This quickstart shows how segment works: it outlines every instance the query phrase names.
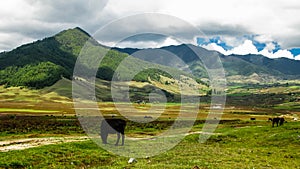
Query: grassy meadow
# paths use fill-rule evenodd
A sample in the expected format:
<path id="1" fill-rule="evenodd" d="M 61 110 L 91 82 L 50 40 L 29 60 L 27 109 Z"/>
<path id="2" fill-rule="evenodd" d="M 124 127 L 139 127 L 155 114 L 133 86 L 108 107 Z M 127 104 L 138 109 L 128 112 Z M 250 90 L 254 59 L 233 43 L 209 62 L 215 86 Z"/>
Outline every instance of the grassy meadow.
<path id="1" fill-rule="evenodd" d="M 299 98 L 300 94 L 300 89 L 296 84 L 282 85 L 276 86 L 235 86 L 228 89 L 227 104 L 219 124 L 213 135 L 204 143 L 199 143 L 199 136 L 209 111 L 208 98 L 203 97 L 195 123 L 189 134 L 180 143 L 170 150 L 156 156 L 145 158 L 138 158 L 136 163 L 128 164 L 129 157 L 118 156 L 103 149 L 90 139 L 78 141 L 64 142 L 47 145 L 43 145 L 18 150 L 0 151 L 0 168 L 159 168 L 192 168 L 196 165 L 200 168 L 288 168 L 300 168 L 300 121 L 293 121 L 293 118 L 300 116 Z M 4 86 L 0 86 L 0 149 L 8 146 L 24 144 L 17 140 L 35 138 L 82 137 L 86 135 L 77 118 L 72 101 L 68 96 L 71 89 L 59 87 L 67 84 L 65 80 L 51 87 L 38 90 L 17 87 L 4 88 Z M 168 103 L 161 106 L 163 110 L 162 115 L 151 114 L 156 120 L 146 124 L 139 124 L 128 121 L 125 131 L 127 137 L 145 138 L 155 136 L 169 129 L 178 116 L 181 103 Z M 106 115 L 119 114 L 113 102 L 98 102 L 99 109 Z M 285 116 L 286 122 L 283 126 L 273 127 L 268 119 L 281 115 Z M 141 104 L 133 103 L 132 106 L 144 113 L 153 106 L 160 106 L 160 104 Z M 184 118 L 190 121 L 190 115 L 188 111 L 184 112 Z M 110 135 L 110 141 L 115 142 L 115 135 Z M 132 116 L 140 116 L 145 114 L 132 114 Z M 16 142 L 6 143 L 11 140 L 16 140 Z M 126 103 L 117 103 L 121 106 Z M 124 147 L 126 148 L 126 138 Z M 123 147 L 114 147 L 118 149 Z"/>
<path id="2" fill-rule="evenodd" d="M 102 149 L 92 141 L 74 142 L 52 145 L 48 145 L 22 150 L 18 150 L 0 153 L 0 167 L 3 168 L 171 168 L 190 168 L 197 166 L 200 168 L 285 168 L 299 168 L 300 156 L 299 150 L 300 146 L 299 131 L 300 122 L 289 122 L 280 127 L 276 127 L 272 128 L 269 122 L 263 121 L 240 121 L 232 122 L 228 121 L 219 125 L 215 135 L 211 136 L 205 143 L 199 143 L 199 134 L 192 134 L 188 136 L 174 148 L 157 156 L 146 158 L 137 159 L 137 163 L 127 164 L 129 158 L 114 155 Z M 201 124 L 194 126 L 195 131 Z M 132 129 L 129 133 L 134 133 L 136 129 Z"/>

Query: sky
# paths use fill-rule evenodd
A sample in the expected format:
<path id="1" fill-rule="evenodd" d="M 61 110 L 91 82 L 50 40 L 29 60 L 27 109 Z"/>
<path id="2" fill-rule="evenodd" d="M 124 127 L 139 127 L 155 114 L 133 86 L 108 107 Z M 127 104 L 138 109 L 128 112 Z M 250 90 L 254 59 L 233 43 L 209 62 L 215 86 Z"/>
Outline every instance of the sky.
<path id="1" fill-rule="evenodd" d="M 12 0 L 8 1 L 1 1 L 0 10 L 0 51 L 9 51 L 25 43 L 28 43 L 51 36 L 61 31 L 69 28 L 80 27 L 92 35 L 96 35 L 96 39 L 103 44 L 112 46 L 145 48 L 148 47 L 157 47 L 187 43 L 198 45 L 210 50 L 216 50 L 226 55 L 235 54 L 261 54 L 270 58 L 286 57 L 292 59 L 300 60 L 300 8 L 300 1 L 296 0 L 184 0 L 96 0 L 69 0 L 65 1 L 57 0 Z M 100 32 L 101 36 L 97 36 Z"/>

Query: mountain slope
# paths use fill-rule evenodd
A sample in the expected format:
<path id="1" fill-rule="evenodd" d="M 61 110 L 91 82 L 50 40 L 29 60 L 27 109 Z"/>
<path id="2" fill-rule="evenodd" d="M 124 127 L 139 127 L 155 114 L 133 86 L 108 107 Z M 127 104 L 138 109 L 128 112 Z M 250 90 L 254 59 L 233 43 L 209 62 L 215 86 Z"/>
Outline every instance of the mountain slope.
<path id="1" fill-rule="evenodd" d="M 242 56 L 236 55 L 232 55 L 233 57 L 237 57 L 251 63 L 259 66 L 263 66 L 280 72 L 286 75 L 300 75 L 300 71 L 299 67 L 300 65 L 300 61 L 296 60 L 292 60 L 287 58 L 280 58 L 272 59 L 265 57 L 261 55 L 246 55 Z"/>
<path id="2" fill-rule="evenodd" d="M 265 57 L 261 55 L 232 55 L 226 56 L 222 54 L 215 51 L 210 51 L 198 46 L 190 45 L 179 45 L 177 46 L 169 46 L 156 49 L 142 49 L 122 48 L 124 49 L 116 48 L 113 49 L 130 54 L 136 57 L 142 57 L 140 55 L 144 55 L 144 57 L 148 57 L 153 59 L 154 57 L 149 54 L 150 52 L 154 55 L 161 55 L 159 56 L 155 56 L 156 58 L 160 58 L 164 57 L 161 51 L 163 50 L 172 53 L 182 60 L 189 68 L 195 76 L 200 77 L 207 77 L 207 75 L 205 67 L 199 56 L 202 58 L 208 58 L 214 56 L 219 56 L 222 62 L 224 69 L 226 73 L 227 77 L 239 75 L 240 76 L 251 78 L 254 77 L 251 75 L 259 75 L 264 77 L 273 76 L 269 79 L 280 78 L 297 78 L 300 73 L 300 61 L 292 60 L 286 58 L 272 59 Z M 170 64 L 170 62 L 164 62 L 169 66 L 175 64 Z M 210 64 L 205 66 L 211 66 Z M 144 54 L 148 53 L 148 55 Z"/>
<path id="3" fill-rule="evenodd" d="M 189 74 L 176 69 L 148 62 L 132 57 L 127 54 L 102 46 L 87 33 L 80 28 L 77 28 L 65 30 L 51 37 L 21 46 L 9 52 L 4 52 L 0 54 L 0 85 L 15 86 L 25 86 L 37 88 L 43 88 L 46 86 L 50 86 L 64 77 L 68 79 L 72 78 L 75 64 L 81 52 L 89 57 L 82 58 L 77 71 L 89 78 L 93 76 L 93 73 L 89 75 L 93 70 L 92 65 L 99 60 L 99 54 L 103 56 L 101 64 L 96 66 L 96 77 L 101 79 L 110 81 L 115 73 L 117 78 L 122 78 L 126 80 L 132 80 L 146 82 L 154 81 L 159 81 L 161 76 L 172 78 L 172 76 L 178 78 L 182 75 L 186 76 L 190 76 Z M 115 72 L 117 69 L 119 72 Z"/>
<path id="4" fill-rule="evenodd" d="M 21 46 L 9 52 L 4 52 L 0 54 L 0 72 L 1 84 L 5 84 L 9 86 L 27 86 L 37 88 L 42 88 L 45 86 L 49 86 L 53 84 L 62 77 L 71 78 L 77 55 L 81 48 L 84 44 L 90 37 L 87 33 L 83 31 L 79 28 L 69 29 L 70 30 L 63 31 L 52 37 L 44 38 L 46 39 L 41 40 Z M 41 76 L 42 73 L 45 76 Z"/>
<path id="5" fill-rule="evenodd" d="M 42 62 L 46 62 L 48 61 L 61 66 L 67 70 L 69 74 L 71 74 L 76 58 L 78 52 L 84 44 L 90 37 L 79 28 L 71 29 L 62 32 L 52 37 L 49 37 L 29 44 L 23 45 L 9 52 L 5 52 L 0 54 L 0 69 L 4 69 L 9 66 L 16 66 L 20 67 L 24 66 L 28 64 L 36 64 Z M 75 40 L 69 40 L 73 38 Z"/>
<path id="6" fill-rule="evenodd" d="M 274 78 L 299 78 L 300 70 L 300 61 L 297 61 L 284 58 L 276 59 L 270 59 L 260 55 L 244 55 L 246 56 L 234 55 L 226 56 L 214 51 L 210 51 L 197 46 L 186 44 L 175 46 L 170 46 L 154 49 L 137 49 L 127 48 L 123 49 L 117 48 L 110 49 L 100 44 L 82 29 L 77 27 L 77 28 L 65 30 L 53 36 L 29 44 L 23 45 L 9 52 L 4 52 L 0 53 L 0 85 L 15 86 L 25 86 L 37 88 L 41 88 L 52 85 L 63 77 L 71 79 L 76 61 L 83 47 L 87 44 L 91 47 L 87 54 L 89 57 L 84 59 L 80 66 L 79 71 L 84 71 L 88 72 L 92 70 L 90 65 L 98 59 L 99 53 L 105 54 L 100 65 L 96 67 L 96 77 L 101 79 L 110 81 L 115 74 L 117 78 L 145 82 L 160 81 L 161 76 L 169 78 L 175 78 L 179 79 L 181 75 L 200 78 L 208 78 L 206 68 L 213 68 L 218 66 L 215 61 L 216 55 L 220 58 L 228 78 L 232 76 L 236 78 L 239 76 L 250 79 L 255 78 L 257 83 L 260 76 L 267 80 L 268 76 L 274 81 Z M 203 58 L 210 64 L 203 65 Z"/>

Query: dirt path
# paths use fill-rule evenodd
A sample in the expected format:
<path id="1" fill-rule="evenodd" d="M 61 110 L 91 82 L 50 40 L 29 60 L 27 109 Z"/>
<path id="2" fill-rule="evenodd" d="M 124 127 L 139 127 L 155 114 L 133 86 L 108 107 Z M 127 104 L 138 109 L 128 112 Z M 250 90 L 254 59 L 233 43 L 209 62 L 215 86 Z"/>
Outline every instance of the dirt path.
<path id="1" fill-rule="evenodd" d="M 0 152 L 6 152 L 14 150 L 22 150 L 30 148 L 37 147 L 45 145 L 56 144 L 71 142 L 76 142 L 85 141 L 91 139 L 87 136 L 70 136 L 66 137 L 57 137 L 37 138 L 31 138 L 17 139 L 2 141 L 0 141 Z M 151 137 L 149 138 L 128 138 L 126 139 L 135 140 L 143 140 L 152 139 Z M 184 134 L 185 136 L 193 134 L 199 134 L 204 132 L 192 132 Z"/>
<path id="2" fill-rule="evenodd" d="M 0 152 L 5 152 L 13 150 L 21 150 L 36 147 L 46 145 L 62 143 L 70 142 L 74 142 L 85 141 L 89 139 L 88 136 L 76 136 L 78 137 L 73 136 L 71 137 L 56 137 L 38 138 L 33 138 L 17 139 L 4 141 L 0 141 Z"/>

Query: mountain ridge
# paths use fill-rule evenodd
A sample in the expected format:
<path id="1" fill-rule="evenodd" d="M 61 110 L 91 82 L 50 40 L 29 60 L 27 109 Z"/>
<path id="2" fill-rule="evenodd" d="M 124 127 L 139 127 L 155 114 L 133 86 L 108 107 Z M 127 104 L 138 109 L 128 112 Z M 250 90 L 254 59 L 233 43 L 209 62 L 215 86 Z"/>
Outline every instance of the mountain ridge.
<path id="1" fill-rule="evenodd" d="M 124 58 L 129 58 L 129 62 L 130 68 L 123 66 L 123 70 L 129 74 L 133 74 L 145 65 L 155 64 L 156 68 L 167 69 L 176 74 L 185 74 L 180 71 L 188 72 L 184 75 L 192 74 L 193 77 L 208 79 L 207 68 L 212 68 L 215 66 L 213 61 L 207 62 L 211 65 L 205 65 L 200 59 L 208 59 L 212 56 L 218 56 L 221 60 L 227 76 L 235 76 L 239 75 L 250 78 L 254 75 L 263 75 L 264 79 L 268 76 L 272 76 L 270 79 L 274 80 L 274 77 L 283 79 L 286 78 L 299 78 L 300 70 L 297 68 L 300 67 L 300 61 L 296 61 L 287 59 L 270 59 L 260 55 L 232 55 L 226 56 L 216 51 L 210 51 L 201 47 L 188 44 L 175 45 L 158 48 L 141 49 L 133 48 L 110 48 L 98 43 L 91 35 L 79 27 L 64 30 L 50 37 L 30 43 L 22 45 L 10 51 L 0 53 L 0 85 L 16 86 L 26 86 L 38 88 L 42 88 L 46 86 L 50 86 L 62 77 L 72 79 L 74 67 L 78 56 L 79 56 L 82 48 L 87 42 L 98 49 L 97 51 L 107 52 L 107 56 L 100 65 L 96 77 L 110 81 L 115 71 Z M 168 76 L 167 74 L 154 70 L 148 70 L 136 75 L 134 80 L 143 81 L 149 81 L 147 77 L 159 78 L 158 74 Z M 83 68 L 89 69 L 88 64 L 83 64 Z M 162 68 L 158 65 L 167 66 Z M 40 74 L 44 74 L 44 76 L 37 76 Z M 139 56 L 135 55 L 137 52 Z M 90 59 L 92 63 L 93 58 Z M 174 67 L 169 69 L 168 67 Z"/>
<path id="2" fill-rule="evenodd" d="M 167 46 L 155 49 L 157 50 L 166 50 L 171 52 L 177 55 L 181 59 L 187 63 L 191 67 L 199 67 L 197 68 L 203 70 L 205 69 L 202 64 L 193 62 L 199 58 L 194 54 L 189 53 L 188 51 L 199 51 L 200 55 L 205 55 L 209 56 L 218 55 L 221 60 L 227 76 L 241 75 L 245 76 L 249 76 L 253 74 L 260 74 L 273 76 L 282 79 L 289 78 L 293 79 L 294 78 L 299 78 L 300 71 L 299 66 L 300 68 L 300 61 L 285 58 L 271 59 L 261 55 L 224 55 L 216 51 L 208 50 L 198 46 L 192 45 L 181 44 L 176 46 Z M 146 49 L 128 48 L 113 48 L 113 49 L 133 55 L 138 52 L 143 51 L 151 50 L 155 53 L 153 48 Z"/>
<path id="3" fill-rule="evenodd" d="M 115 50 L 110 50 L 106 47 L 100 44 L 86 32 L 80 28 L 75 28 L 61 31 L 53 36 L 42 39 L 28 44 L 22 45 L 11 51 L 2 53 L 0 55 L 0 85 L 13 86 L 24 86 L 37 88 L 41 88 L 52 85 L 57 81 L 63 77 L 71 80 L 73 75 L 74 68 L 77 58 L 80 54 L 82 49 L 86 45 L 92 49 L 88 54 L 89 58 L 85 59 L 80 65 L 80 69 L 89 71 L 90 67 L 89 64 L 95 60 L 97 60 L 98 54 L 93 52 L 100 52 L 105 54 L 100 65 L 97 69 L 96 77 L 101 79 L 110 81 L 115 73 L 115 71 L 120 63 L 126 58 L 126 63 L 130 67 L 121 66 L 122 70 L 126 74 L 130 75 L 141 72 L 135 75 L 132 80 L 141 81 L 149 81 L 149 78 L 159 80 L 161 74 L 162 75 L 168 77 L 166 73 L 158 71 L 154 69 L 145 70 L 140 72 L 143 68 L 154 67 L 154 68 L 172 72 L 178 75 L 183 74 L 188 76 L 188 74 L 175 69 L 170 68 L 159 65 L 154 65 L 145 61 L 140 60 L 130 56 L 128 54 L 119 52 Z M 46 76 L 38 76 L 43 73 Z"/>

